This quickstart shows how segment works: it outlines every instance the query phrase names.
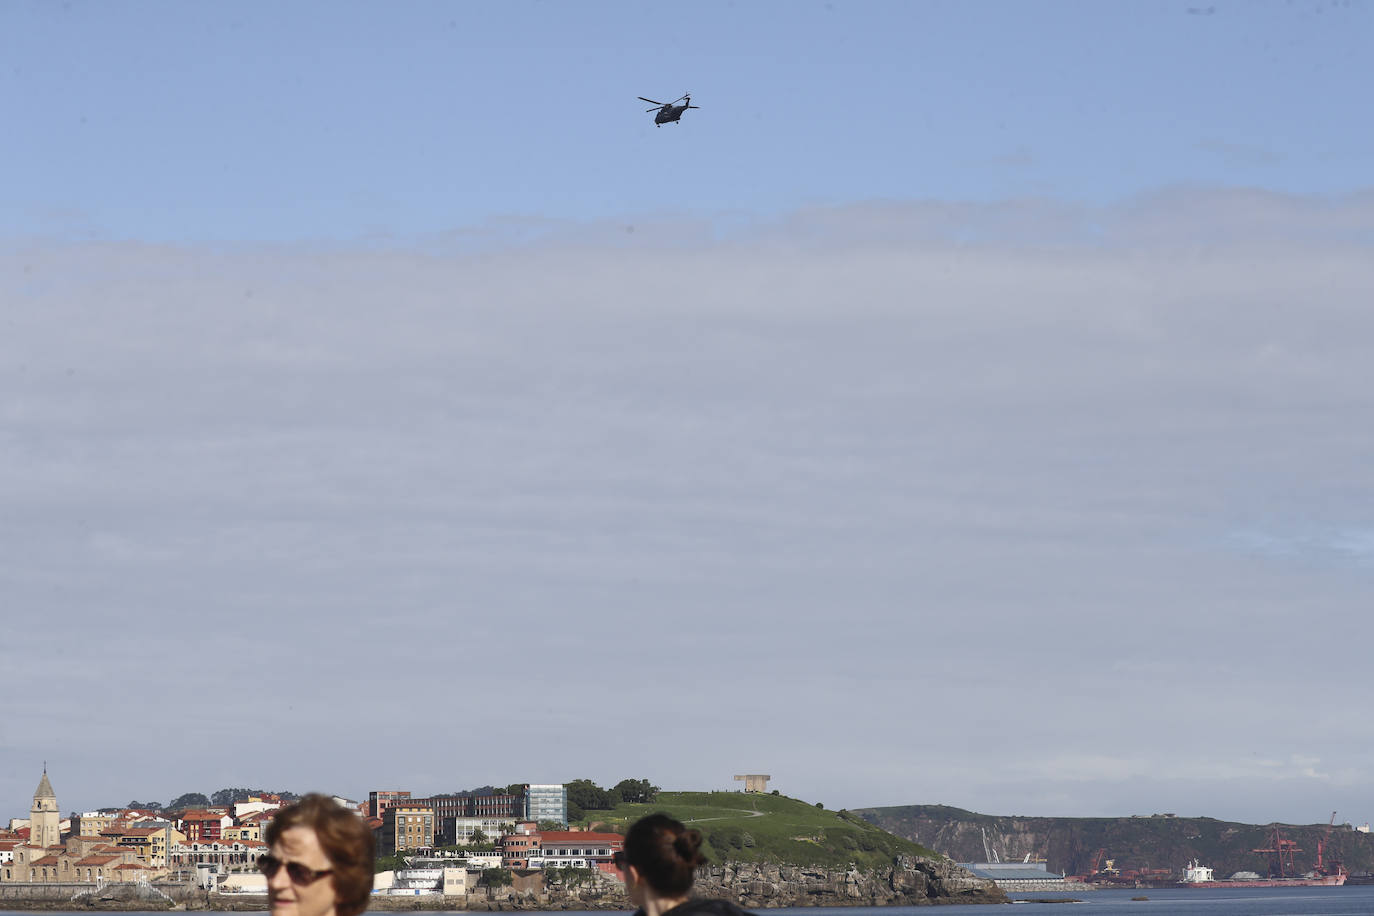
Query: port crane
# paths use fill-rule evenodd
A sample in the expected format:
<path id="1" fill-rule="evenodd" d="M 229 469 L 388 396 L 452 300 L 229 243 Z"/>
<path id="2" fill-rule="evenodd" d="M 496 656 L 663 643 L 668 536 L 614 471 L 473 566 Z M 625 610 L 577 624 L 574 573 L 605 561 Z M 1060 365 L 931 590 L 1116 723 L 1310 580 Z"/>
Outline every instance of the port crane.
<path id="1" fill-rule="evenodd" d="M 1291 877 L 1296 875 L 1296 868 L 1294 864 L 1294 854 L 1303 851 L 1298 847 L 1297 842 L 1284 837 L 1280 829 L 1276 825 L 1272 837 L 1272 846 L 1264 848 L 1253 849 L 1252 852 L 1270 855 L 1269 877 Z"/>
<path id="2" fill-rule="evenodd" d="M 1323 876 L 1342 872 L 1344 868 L 1343 863 L 1335 857 L 1326 856 L 1330 838 L 1337 812 L 1333 811 L 1330 819 L 1324 831 L 1322 838 L 1317 841 L 1317 856 L 1314 873 Z"/>

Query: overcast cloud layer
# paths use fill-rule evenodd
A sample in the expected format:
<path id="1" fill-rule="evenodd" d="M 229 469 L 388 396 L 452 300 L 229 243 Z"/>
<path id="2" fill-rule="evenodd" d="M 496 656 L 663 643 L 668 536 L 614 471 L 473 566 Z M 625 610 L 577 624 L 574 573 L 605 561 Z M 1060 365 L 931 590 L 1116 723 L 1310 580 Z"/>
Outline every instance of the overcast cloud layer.
<path id="1" fill-rule="evenodd" d="M 764 226 L 654 218 L 613 225 L 547 224 L 398 248 L 199 248 L 8 241 L 0 251 L 0 596 L 8 699 L 0 719 L 0 817 L 23 815 L 45 759 L 64 810 L 243 785 L 364 795 L 372 787 L 437 792 L 496 782 L 647 777 L 668 788 L 730 788 L 733 773 L 770 772 L 782 792 L 835 807 L 941 802 L 993 813 L 1087 815 L 1172 811 L 1254 821 L 1374 818 L 1374 753 L 1356 720 L 1372 699 L 1367 675 L 1374 576 L 1374 359 L 1374 194 L 1322 199 L 1181 189 L 1105 210 L 1026 201 L 976 207 L 928 202 L 807 211 Z"/>

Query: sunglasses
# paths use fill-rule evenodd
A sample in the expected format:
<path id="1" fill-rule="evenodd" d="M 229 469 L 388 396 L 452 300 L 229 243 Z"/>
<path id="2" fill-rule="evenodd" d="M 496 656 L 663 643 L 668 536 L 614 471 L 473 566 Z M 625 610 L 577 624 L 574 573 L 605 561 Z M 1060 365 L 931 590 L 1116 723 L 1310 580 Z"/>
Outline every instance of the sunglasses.
<path id="1" fill-rule="evenodd" d="M 314 870 L 299 862 L 290 862 L 284 861 L 270 854 L 262 854 L 257 861 L 257 868 L 269 879 L 273 878 L 284 865 L 292 883 L 299 886 L 308 886 L 323 877 L 332 873 L 334 869 Z"/>

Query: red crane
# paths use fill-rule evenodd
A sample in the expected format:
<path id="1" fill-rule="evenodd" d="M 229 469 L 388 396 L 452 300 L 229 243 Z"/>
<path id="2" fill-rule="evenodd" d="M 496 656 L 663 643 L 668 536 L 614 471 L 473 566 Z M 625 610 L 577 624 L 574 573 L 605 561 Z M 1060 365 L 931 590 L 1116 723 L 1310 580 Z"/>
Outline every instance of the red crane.
<path id="1" fill-rule="evenodd" d="M 1318 840 L 1317 857 L 1315 869 L 1316 874 L 1325 876 L 1331 874 L 1331 868 L 1335 868 L 1336 874 L 1345 870 L 1343 864 L 1339 860 L 1325 861 L 1324 856 L 1334 824 L 1337 812 L 1333 811 L 1329 822 L 1323 834 L 1322 838 Z"/>
<path id="2" fill-rule="evenodd" d="M 1286 839 L 1276 825 L 1273 834 L 1272 846 L 1267 848 L 1259 848 L 1250 850 L 1255 853 L 1264 853 L 1270 855 L 1269 873 L 1271 877 L 1288 877 L 1297 874 L 1293 859 L 1294 853 L 1303 851 L 1297 846 L 1296 841 Z"/>

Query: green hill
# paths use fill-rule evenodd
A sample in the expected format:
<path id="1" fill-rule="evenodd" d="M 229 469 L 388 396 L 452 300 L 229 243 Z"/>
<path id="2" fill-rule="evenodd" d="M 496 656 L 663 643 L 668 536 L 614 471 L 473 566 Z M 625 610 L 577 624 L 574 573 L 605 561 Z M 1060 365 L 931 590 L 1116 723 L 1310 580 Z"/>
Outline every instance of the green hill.
<path id="1" fill-rule="evenodd" d="M 588 811 L 579 826 L 624 832 L 630 823 L 647 814 L 661 811 L 701 831 L 707 842 L 706 853 L 713 862 L 732 861 L 840 868 L 852 864 L 862 869 L 891 865 L 895 856 L 908 855 L 941 858 L 925 846 L 894 835 L 846 811 L 829 811 L 787 796 L 747 794 L 740 792 L 660 792 L 655 801 L 647 804 L 622 804 L 609 811 Z"/>

